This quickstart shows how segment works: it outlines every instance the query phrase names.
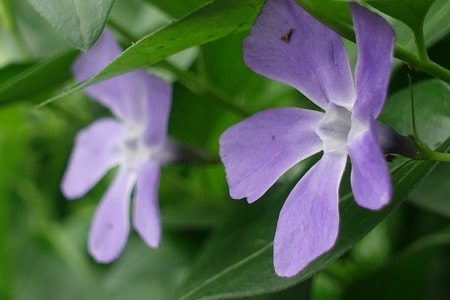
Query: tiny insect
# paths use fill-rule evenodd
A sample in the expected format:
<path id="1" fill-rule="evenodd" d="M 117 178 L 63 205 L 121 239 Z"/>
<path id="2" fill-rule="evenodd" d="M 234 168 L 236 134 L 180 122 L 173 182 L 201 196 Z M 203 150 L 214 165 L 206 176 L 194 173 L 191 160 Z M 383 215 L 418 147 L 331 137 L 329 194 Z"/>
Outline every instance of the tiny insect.
<path id="1" fill-rule="evenodd" d="M 288 31 L 281 36 L 281 40 L 287 43 L 288 43 L 293 32 L 294 31 L 293 28 L 290 28 Z"/>

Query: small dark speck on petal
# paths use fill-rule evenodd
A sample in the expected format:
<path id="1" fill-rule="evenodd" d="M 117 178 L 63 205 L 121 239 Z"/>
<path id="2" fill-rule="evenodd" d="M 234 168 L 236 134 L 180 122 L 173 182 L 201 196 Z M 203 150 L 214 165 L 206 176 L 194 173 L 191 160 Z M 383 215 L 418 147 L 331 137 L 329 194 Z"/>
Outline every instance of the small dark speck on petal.
<path id="1" fill-rule="evenodd" d="M 107 227 L 110 231 L 111 230 L 114 228 L 114 225 L 111 223 L 107 223 Z"/>
<path id="2" fill-rule="evenodd" d="M 292 29 L 294 28 L 290 28 L 288 31 L 281 36 L 281 40 L 287 43 L 288 43 L 294 30 Z"/>
<path id="3" fill-rule="evenodd" d="M 274 135 L 272 135 L 271 138 L 271 140 L 275 140 L 276 136 Z"/>

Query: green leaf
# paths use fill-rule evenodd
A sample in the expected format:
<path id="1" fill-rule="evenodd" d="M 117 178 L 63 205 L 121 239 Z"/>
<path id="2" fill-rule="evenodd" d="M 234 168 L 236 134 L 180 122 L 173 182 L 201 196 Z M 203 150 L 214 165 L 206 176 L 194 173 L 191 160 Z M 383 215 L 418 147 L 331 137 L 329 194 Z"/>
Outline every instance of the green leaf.
<path id="1" fill-rule="evenodd" d="M 281 278 L 276 276 L 273 270 L 272 259 L 272 242 L 279 209 L 290 190 L 291 184 L 280 185 L 273 189 L 262 199 L 248 207 L 244 203 L 239 211 L 230 217 L 228 224 L 216 233 L 205 247 L 200 251 L 201 255 L 194 267 L 191 275 L 183 287 L 178 291 L 176 299 L 223 299 L 240 297 L 272 292 L 292 286 L 308 278 L 344 253 L 401 204 L 414 187 L 431 172 L 438 163 L 433 161 L 422 161 L 408 164 L 393 173 L 394 195 L 390 205 L 379 211 L 372 211 L 359 207 L 355 202 L 351 194 L 347 194 L 341 198 L 340 209 L 341 216 L 340 233 L 335 246 L 328 252 L 313 262 L 309 266 L 296 276 L 292 278 Z M 439 149 L 443 151 L 450 149 L 450 138 Z"/>
<path id="2" fill-rule="evenodd" d="M 424 182 L 424 183 L 413 192 L 410 197 L 410 202 L 420 207 L 450 220 L 450 203 L 448 195 L 450 194 L 450 186 L 447 181 L 450 177 L 450 163 L 439 165 L 436 169 Z"/>
<path id="3" fill-rule="evenodd" d="M 50 102 L 58 98 L 76 91 L 88 85 L 131 70 L 158 62 L 174 54 L 193 46 L 199 45 L 219 39 L 235 33 L 241 32 L 249 29 L 253 22 L 262 5 L 263 0 L 220 0 L 211 3 L 172 23 L 158 31 L 144 37 L 127 49 L 112 62 L 89 80 L 73 86 L 54 98 L 47 101 Z"/>
<path id="4" fill-rule="evenodd" d="M 415 32 L 421 31 L 425 17 L 428 11 L 435 0 L 394 0 L 396 1 L 388 0 L 364 0 L 369 4 L 384 13 L 397 19 L 402 21 L 407 25 Z"/>
<path id="5" fill-rule="evenodd" d="M 144 0 L 149 3 L 150 3 L 174 17 L 178 18 L 183 16 L 194 9 L 204 5 L 212 0 L 181 0 L 177 1 L 157 0 Z"/>
<path id="6" fill-rule="evenodd" d="M 203 7 L 183 18 L 169 25 L 158 31 L 143 38 L 127 49 L 110 64 L 97 74 L 91 81 L 96 81 L 157 62 L 180 51 L 196 45 L 200 45 L 226 36 L 235 33 L 249 29 L 262 4 L 263 0 L 231 0 L 227 1 L 219 0 Z"/>
<path id="7" fill-rule="evenodd" d="M 411 300 L 428 299 L 444 299 L 449 295 L 450 289 L 446 280 L 433 280 L 438 278 L 443 275 L 448 275 L 448 266 L 450 262 L 448 252 L 450 244 L 450 232 L 448 229 L 441 232 L 435 233 L 417 240 L 410 245 L 398 255 L 395 256 L 379 269 L 351 283 L 344 293 L 342 299 L 379 299 L 388 300 L 407 299 Z M 438 292 L 446 296 L 440 297 L 436 297 Z M 444 274 L 439 274 L 442 270 Z"/>
<path id="8" fill-rule="evenodd" d="M 326 25 L 337 32 L 344 37 L 348 39 L 353 41 L 355 40 L 351 16 L 348 3 L 346 1 L 324 0 L 296 0 L 301 7 L 303 8 Z"/>
<path id="9" fill-rule="evenodd" d="M 12 1 L 10 0 L 0 0 L 0 27 L 5 27 L 10 28 L 13 26 L 14 18 L 12 8 Z"/>
<path id="10" fill-rule="evenodd" d="M 102 32 L 106 22 L 109 13 L 115 0 L 28 0 L 40 15 L 44 18 L 69 41 L 76 47 L 84 51 L 90 48 L 95 42 Z"/>
<path id="11" fill-rule="evenodd" d="M 450 136 L 450 89 L 448 85 L 438 80 L 429 80 L 412 86 L 415 106 L 417 130 L 420 138 L 432 148 L 441 143 Z M 396 93 L 388 98 L 382 113 L 379 119 L 390 126 L 403 135 L 408 135 L 413 134 L 411 117 L 410 90 L 407 88 Z"/>
<path id="12" fill-rule="evenodd" d="M 10 66 L 0 70 L 0 98 L 0 104 L 31 98 L 48 91 L 63 84 L 67 79 L 71 78 L 70 68 L 73 61 L 78 54 L 78 51 L 71 51 L 47 59 L 41 62 L 32 65 L 28 64 L 22 65 Z"/>

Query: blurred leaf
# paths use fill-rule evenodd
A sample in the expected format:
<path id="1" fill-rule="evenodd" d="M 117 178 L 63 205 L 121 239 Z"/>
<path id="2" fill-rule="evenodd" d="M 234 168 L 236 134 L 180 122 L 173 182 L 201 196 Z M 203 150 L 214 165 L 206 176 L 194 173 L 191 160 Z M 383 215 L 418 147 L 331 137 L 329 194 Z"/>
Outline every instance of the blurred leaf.
<path id="1" fill-rule="evenodd" d="M 47 59 L 32 65 L 28 64 L 12 66 L 6 67 L 0 70 L 0 85 L 0 104 L 4 104 L 8 102 L 17 101 L 26 98 L 34 97 L 38 94 L 50 91 L 56 87 L 60 87 L 67 79 L 71 78 L 70 68 L 73 61 L 78 54 L 78 51 L 71 51 Z"/>
<path id="2" fill-rule="evenodd" d="M 433 173 L 425 180 L 423 184 L 416 189 L 410 196 L 410 201 L 416 205 L 432 212 L 436 214 L 450 219 L 450 202 L 449 198 L 450 192 L 450 186 L 448 183 L 450 176 L 450 163 L 439 165 Z"/>
<path id="3" fill-rule="evenodd" d="M 106 22 L 109 13 L 115 0 L 28 0 L 38 13 L 43 17 L 57 30 L 61 33 L 76 47 L 85 51 L 89 49 L 95 42 L 102 32 Z"/>
<path id="4" fill-rule="evenodd" d="M 423 23 L 428 11 L 435 0 L 394 0 L 396 1 L 388 0 L 364 0 L 369 4 L 382 12 L 399 20 L 400 20 L 410 27 L 414 32 L 418 32 L 422 30 Z"/>
<path id="5" fill-rule="evenodd" d="M 430 47 L 440 39 L 446 36 L 450 31 L 450 22 L 448 22 L 450 15 L 450 2 L 447 0 L 434 0 L 433 4 L 426 15 L 423 25 L 424 36 L 427 47 Z M 388 20 L 391 24 L 396 34 L 396 41 L 406 48 L 415 52 L 416 50 L 415 40 L 410 28 L 401 21 L 396 19 Z M 410 1 L 408 2 L 414 5 L 415 1 Z"/>
<path id="6" fill-rule="evenodd" d="M 178 18 L 183 16 L 193 10 L 199 7 L 204 5 L 212 0 L 173 0 L 169 1 L 165 0 L 144 0 L 149 3 L 150 3 L 174 17 Z"/>
<path id="7" fill-rule="evenodd" d="M 10 28 L 13 26 L 13 22 L 14 16 L 13 18 L 12 4 L 12 0 L 0 0 L 0 27 L 4 26 L 5 27 Z"/>
<path id="8" fill-rule="evenodd" d="M 101 71 L 92 77 L 91 79 L 80 84 L 75 85 L 49 101 L 51 101 L 62 96 L 76 91 L 88 85 L 131 70 L 158 62 L 165 58 L 188 48 L 222 38 L 231 34 L 248 30 L 251 26 L 264 0 L 218 0 L 198 9 L 190 14 L 149 35 L 142 38 L 127 49 Z"/>
<path id="9" fill-rule="evenodd" d="M 390 205 L 379 211 L 371 211 L 360 207 L 355 203 L 351 194 L 347 194 L 341 198 L 340 209 L 341 215 L 340 234 L 334 247 L 328 252 L 313 262 L 309 266 L 296 276 L 292 278 L 281 278 L 276 276 L 273 269 L 272 258 L 273 237 L 277 216 L 281 205 L 290 190 L 290 186 L 282 185 L 272 189 L 257 203 L 251 205 L 251 209 L 244 207 L 231 217 L 229 224 L 217 232 L 202 251 L 189 279 L 177 294 L 177 299 L 220 299 L 240 297 L 272 292 L 278 290 L 286 288 L 305 280 L 347 251 L 351 246 L 362 238 L 404 201 L 407 196 L 418 183 L 425 178 L 438 163 L 431 161 L 421 161 L 406 165 L 393 173 L 394 195 Z M 450 147 L 450 138 L 440 147 L 440 151 L 448 151 Z"/>
<path id="10" fill-rule="evenodd" d="M 424 23 L 424 33 L 426 41 L 427 46 L 431 45 L 438 41 L 439 39 L 444 37 L 450 33 L 450 22 L 448 22 L 450 15 L 450 2 L 447 0 L 434 0 L 434 3 L 429 10 Z"/>
<path id="11" fill-rule="evenodd" d="M 432 149 L 449 137 L 450 119 L 450 89 L 448 85 L 438 80 L 430 80 L 412 85 L 415 107 L 416 121 L 419 137 L 428 144 Z M 411 102 L 410 90 L 407 88 L 394 94 L 388 98 L 380 118 L 381 121 L 389 125 L 401 134 L 406 135 L 412 134 L 411 107 L 410 100 Z"/>
<path id="12" fill-rule="evenodd" d="M 0 272 L 0 299 L 10 300 L 14 299 L 13 295 L 15 266 L 12 260 L 14 250 L 11 244 L 13 236 L 11 233 L 17 234 L 15 225 L 17 221 L 16 217 L 20 212 L 16 211 L 14 193 L 14 189 L 18 184 L 23 172 L 23 162 L 26 156 L 26 145 L 29 139 L 25 125 L 25 111 L 23 106 L 12 106 L 0 110 L 0 178 Z"/>
<path id="13" fill-rule="evenodd" d="M 140 67 L 154 63 L 187 48 L 197 45 L 203 44 L 226 36 L 235 33 L 249 29 L 263 1 L 261 0 L 219 0 L 207 5 L 180 19 L 158 31 L 143 38 L 127 49 L 96 76 L 96 80 L 99 80 Z"/>
<path id="14" fill-rule="evenodd" d="M 142 38 L 127 49 L 101 71 L 86 81 L 73 86 L 42 104 L 53 101 L 63 96 L 74 92 L 96 82 L 131 70 L 158 62 L 167 57 L 192 46 L 199 45 L 219 39 L 231 34 L 249 30 L 264 0 L 218 0 L 204 6 L 188 15 L 149 35 Z M 321 0 L 317 1 L 307 0 L 297 0 L 301 5 L 314 16 L 336 31 L 347 39 L 354 40 L 354 33 L 352 29 L 348 3 L 331 0 Z M 395 56 L 413 64 L 417 59 L 416 55 L 397 44 Z"/>
<path id="15" fill-rule="evenodd" d="M 450 234 L 449 230 L 431 235 L 418 240 L 411 245 L 404 251 L 386 263 L 383 267 L 363 278 L 354 281 L 346 290 L 342 299 L 382 299 L 389 300 L 406 299 L 411 300 L 430 299 L 446 299 L 440 297 L 430 297 L 434 294 L 436 296 L 438 288 L 444 297 L 448 297 L 450 290 L 448 284 L 448 278 L 441 280 L 441 285 L 437 287 L 432 280 L 427 279 L 436 272 L 435 265 L 449 266 L 449 258 L 439 254 L 446 252 L 450 249 Z"/>

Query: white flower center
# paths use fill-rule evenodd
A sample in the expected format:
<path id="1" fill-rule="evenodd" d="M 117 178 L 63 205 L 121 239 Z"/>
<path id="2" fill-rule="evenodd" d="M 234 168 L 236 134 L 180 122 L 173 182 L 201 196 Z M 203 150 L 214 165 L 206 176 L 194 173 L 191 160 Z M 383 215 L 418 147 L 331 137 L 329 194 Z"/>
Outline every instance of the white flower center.
<path id="1" fill-rule="evenodd" d="M 139 166 L 146 160 L 147 160 L 151 157 L 152 153 L 151 149 L 144 143 L 143 138 L 144 129 L 142 126 L 138 126 L 134 124 L 126 124 L 125 129 L 125 133 L 119 145 L 119 149 L 121 153 L 122 159 L 122 164 L 127 168 L 136 171 Z"/>
<path id="2" fill-rule="evenodd" d="M 343 107 L 330 103 L 327 108 L 325 114 L 323 118 L 320 122 L 316 132 L 322 140 L 323 144 L 323 148 L 324 152 L 335 151 L 343 152 L 347 153 L 347 143 L 348 139 L 352 126 L 352 113 L 347 109 Z"/>

